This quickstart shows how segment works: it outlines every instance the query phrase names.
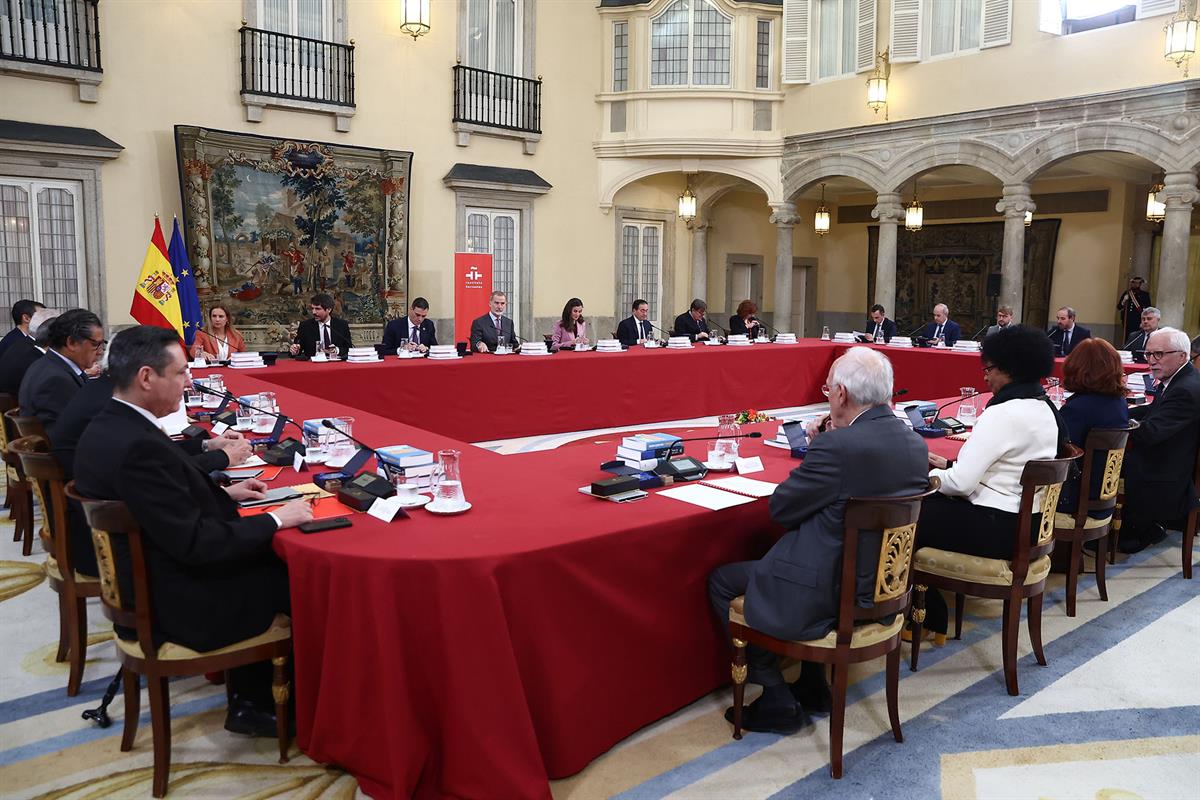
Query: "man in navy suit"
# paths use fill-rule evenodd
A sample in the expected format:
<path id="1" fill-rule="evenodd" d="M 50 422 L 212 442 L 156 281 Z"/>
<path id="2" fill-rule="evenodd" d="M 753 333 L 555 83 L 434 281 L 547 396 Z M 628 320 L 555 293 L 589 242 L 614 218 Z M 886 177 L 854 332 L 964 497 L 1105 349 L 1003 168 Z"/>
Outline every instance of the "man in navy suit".
<path id="1" fill-rule="evenodd" d="M 923 328 L 918 337 L 934 343 L 938 340 L 942 341 L 951 348 L 961 337 L 961 327 L 949 318 L 949 310 L 947 305 L 940 303 L 933 308 L 934 320 Z"/>
<path id="2" fill-rule="evenodd" d="M 1057 324 L 1048 331 L 1049 338 L 1054 346 L 1056 356 L 1067 356 L 1077 343 L 1091 337 L 1090 330 L 1076 323 L 1076 311 L 1070 307 L 1061 307 L 1056 314 Z"/>
<path id="3" fill-rule="evenodd" d="M 93 367 L 106 343 L 101 322 L 95 314 L 85 309 L 72 309 L 60 315 L 50 323 L 48 335 L 49 350 L 28 368 L 20 384 L 19 401 L 22 416 L 38 417 L 53 442 L 53 426 L 68 403 L 86 380 L 85 371 Z"/>
<path id="4" fill-rule="evenodd" d="M 705 318 L 707 307 L 705 301 L 697 298 L 693 300 L 688 311 L 681 314 L 676 318 L 674 325 L 674 336 L 687 336 L 691 342 L 706 340 L 710 337 L 708 324 Z"/>
<path id="5" fill-rule="evenodd" d="M 22 299 L 13 304 L 11 313 L 14 324 L 14 328 L 7 333 L 0 341 L 0 357 L 14 344 L 21 342 L 32 344 L 35 331 L 31 329 L 30 323 L 33 315 L 37 310 L 46 308 L 42 303 L 26 299 Z"/>
<path id="6" fill-rule="evenodd" d="M 420 352 L 426 352 L 429 347 L 437 345 L 434 322 L 427 319 L 429 308 L 428 301 L 423 297 L 417 297 L 412 302 L 409 313 L 406 317 L 389 322 L 384 330 L 383 345 L 388 352 L 394 352 L 398 349 L 400 340 L 405 339 Z"/>
<path id="7" fill-rule="evenodd" d="M 745 618 L 752 628 L 785 640 L 819 639 L 837 626 L 845 506 L 850 497 L 910 496 L 927 490 L 928 452 L 923 440 L 894 415 L 891 406 L 894 373 L 888 358 L 870 348 L 853 348 L 834 362 L 828 374 L 830 412 L 827 433 L 810 426 L 810 444 L 804 460 L 776 489 L 768 502 L 772 519 L 787 531 L 761 560 L 731 563 L 718 568 L 708 577 L 709 598 L 722 630 L 727 632 L 731 603 L 742 595 Z M 763 695 L 745 710 L 743 726 L 747 730 L 787 734 L 809 723 L 807 711 L 828 712 L 831 705 L 822 665 L 803 661 L 799 681 L 789 685 L 783 678 L 775 655 L 752 645 L 748 650 L 749 681 L 763 685 Z M 859 606 L 871 607 L 882 534 L 877 531 L 863 534 L 859 544 L 857 569 Z"/>
<path id="8" fill-rule="evenodd" d="M 507 295 L 500 291 L 493 291 L 489 299 L 490 312 L 472 321 L 470 332 L 471 348 L 480 353 L 495 352 L 498 346 L 502 344 L 515 350 L 520 350 L 520 342 L 516 334 L 513 321 L 504 315 L 507 305 Z"/>
<path id="9" fill-rule="evenodd" d="M 886 317 L 886 309 L 880 304 L 874 304 L 870 310 L 870 320 L 866 328 L 867 337 L 873 341 L 880 335 L 885 343 L 890 342 L 897 332 L 897 326 L 895 322 Z"/>
<path id="10" fill-rule="evenodd" d="M 621 344 L 627 347 L 632 347 L 644 341 L 653 337 L 652 327 L 648 319 L 649 306 L 646 300 L 638 298 L 632 304 L 632 315 L 619 323 L 616 333 Z"/>

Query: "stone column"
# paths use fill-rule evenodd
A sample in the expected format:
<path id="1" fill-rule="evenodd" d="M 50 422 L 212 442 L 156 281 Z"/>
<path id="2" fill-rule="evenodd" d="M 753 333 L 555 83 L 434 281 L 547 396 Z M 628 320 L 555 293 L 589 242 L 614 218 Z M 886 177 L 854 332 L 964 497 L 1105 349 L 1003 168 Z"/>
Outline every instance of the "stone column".
<path id="1" fill-rule="evenodd" d="M 692 264 L 691 279 L 692 297 L 707 300 L 707 232 L 710 226 L 708 223 L 695 220 L 690 225 L 692 236 Z"/>
<path id="2" fill-rule="evenodd" d="M 1162 242 L 1157 286 L 1151 287 L 1152 295 L 1156 300 L 1156 305 L 1162 312 L 1162 325 L 1182 329 L 1186 303 L 1191 216 L 1193 205 L 1200 197 L 1197 191 L 1197 178 L 1194 172 L 1167 172 L 1162 195 L 1165 201 L 1166 215 L 1163 224 Z"/>
<path id="3" fill-rule="evenodd" d="M 772 206 L 773 211 L 769 221 L 777 227 L 777 240 L 774 282 L 774 327 L 781 332 L 791 332 L 792 307 L 793 237 L 793 227 L 799 220 L 794 203 L 780 203 Z"/>
<path id="4" fill-rule="evenodd" d="M 904 219 L 905 213 L 900 194 L 894 192 L 878 193 L 877 204 L 871 212 L 873 218 L 880 220 L 876 269 L 874 302 L 884 306 L 887 314 L 895 320 L 896 314 L 897 227 Z"/>
<path id="5" fill-rule="evenodd" d="M 1149 223 L 1139 222 L 1135 228 L 1130 267 L 1130 275 L 1125 277 L 1140 276 L 1148 282 L 1149 278 L 1154 230 Z M 1120 290 L 1124 291 L 1125 285 Z M 1139 214 L 1144 213 L 1139 210 Z"/>
<path id="6" fill-rule="evenodd" d="M 996 204 L 996 210 L 1004 215 L 1003 241 L 999 305 L 1012 307 L 1014 320 L 1019 323 L 1023 320 L 1023 292 L 1025 237 L 1025 213 L 1036 211 L 1036 206 L 1031 198 L 1029 183 L 1004 184 L 1002 199 Z"/>

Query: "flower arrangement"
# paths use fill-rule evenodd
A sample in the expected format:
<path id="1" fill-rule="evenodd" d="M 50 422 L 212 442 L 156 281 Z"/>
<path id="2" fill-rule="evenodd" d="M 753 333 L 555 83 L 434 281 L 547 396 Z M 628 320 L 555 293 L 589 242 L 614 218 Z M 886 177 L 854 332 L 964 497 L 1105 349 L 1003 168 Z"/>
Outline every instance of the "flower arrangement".
<path id="1" fill-rule="evenodd" d="M 736 420 L 739 425 L 751 423 L 766 422 L 775 418 L 754 409 L 749 409 L 737 412 L 736 416 Z"/>

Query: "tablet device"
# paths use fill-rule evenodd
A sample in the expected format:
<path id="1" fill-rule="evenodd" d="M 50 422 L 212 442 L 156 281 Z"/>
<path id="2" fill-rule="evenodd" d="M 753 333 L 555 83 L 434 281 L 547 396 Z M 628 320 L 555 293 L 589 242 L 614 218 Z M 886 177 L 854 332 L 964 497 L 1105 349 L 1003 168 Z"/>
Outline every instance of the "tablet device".
<path id="1" fill-rule="evenodd" d="M 246 508 L 280 504 L 292 499 L 298 498 L 302 496 L 299 492 L 295 491 L 293 487 L 279 487 L 266 491 L 262 499 L 250 499 L 238 502 L 239 507 Z"/>
<path id="2" fill-rule="evenodd" d="M 806 448 L 808 445 L 808 440 L 804 422 L 800 420 L 783 423 L 783 429 L 785 434 L 792 449 Z"/>
<path id="3" fill-rule="evenodd" d="M 910 406 L 905 409 L 905 412 L 909 420 L 914 428 L 924 427 L 925 423 L 924 415 L 922 414 L 917 406 Z"/>

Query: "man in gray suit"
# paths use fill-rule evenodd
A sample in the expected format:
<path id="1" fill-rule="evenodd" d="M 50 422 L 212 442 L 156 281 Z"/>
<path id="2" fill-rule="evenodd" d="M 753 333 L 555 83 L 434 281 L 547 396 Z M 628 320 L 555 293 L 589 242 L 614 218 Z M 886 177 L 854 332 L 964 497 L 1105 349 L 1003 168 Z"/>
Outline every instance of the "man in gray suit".
<path id="1" fill-rule="evenodd" d="M 504 316 L 507 304 L 506 293 L 499 291 L 493 291 L 489 299 L 490 312 L 472 321 L 470 332 L 470 343 L 472 348 L 480 353 L 495 352 L 499 342 L 516 350 L 520 348 L 520 342 L 515 333 L 513 322 L 510 318 Z"/>
<path id="2" fill-rule="evenodd" d="M 809 448 L 802 464 L 776 489 L 769 501 L 771 517 L 787 531 L 761 560 L 727 564 L 709 576 L 710 603 L 726 633 L 731 601 L 744 593 L 746 620 L 753 628 L 783 640 L 819 639 L 836 627 L 845 506 L 850 497 L 906 496 L 923 492 L 928 484 L 927 449 L 923 440 L 892 412 L 893 370 L 886 356 L 867 348 L 853 348 L 833 363 L 827 378 L 830 406 L 825 432 L 811 425 Z M 749 681 L 762 685 L 763 695 L 744 710 L 743 727 L 757 732 L 791 733 L 810 723 L 806 711 L 827 712 L 831 702 L 822 664 L 803 662 L 799 680 L 789 686 L 780 672 L 776 656 L 752 645 L 748 649 Z M 870 607 L 882 533 L 865 533 L 858 546 L 858 604 Z"/>
<path id="3" fill-rule="evenodd" d="M 988 328 L 985 333 L 984 338 L 993 334 L 1012 324 L 1013 314 L 1013 309 L 1008 306 L 998 306 L 996 314 L 996 323 Z"/>

